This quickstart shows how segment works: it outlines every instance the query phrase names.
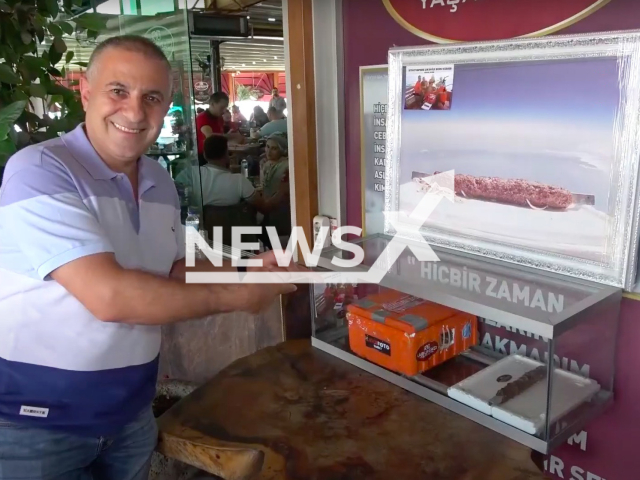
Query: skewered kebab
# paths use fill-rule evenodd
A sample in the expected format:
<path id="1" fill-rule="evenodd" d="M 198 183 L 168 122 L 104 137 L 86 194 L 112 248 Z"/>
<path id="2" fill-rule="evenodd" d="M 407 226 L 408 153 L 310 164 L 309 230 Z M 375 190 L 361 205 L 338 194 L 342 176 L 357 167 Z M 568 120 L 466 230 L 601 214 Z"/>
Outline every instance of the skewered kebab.
<path id="1" fill-rule="evenodd" d="M 525 373 L 517 379 L 510 382 L 499 390 L 493 398 L 489 400 L 489 406 L 496 406 L 505 403 L 523 393 L 546 377 L 547 370 L 547 366 L 542 365 Z"/>
<path id="2" fill-rule="evenodd" d="M 505 179 L 497 177 L 478 177 L 456 173 L 454 177 L 454 186 L 455 194 L 461 197 L 515 205 L 537 209 L 549 209 L 564 210 L 577 204 L 595 205 L 595 197 L 591 195 L 575 194 L 564 188 L 521 179 Z M 430 188 L 430 185 L 424 180 L 432 175 L 417 172 L 412 172 L 412 180 L 425 188 Z M 440 173 L 435 171 L 434 175 Z"/>

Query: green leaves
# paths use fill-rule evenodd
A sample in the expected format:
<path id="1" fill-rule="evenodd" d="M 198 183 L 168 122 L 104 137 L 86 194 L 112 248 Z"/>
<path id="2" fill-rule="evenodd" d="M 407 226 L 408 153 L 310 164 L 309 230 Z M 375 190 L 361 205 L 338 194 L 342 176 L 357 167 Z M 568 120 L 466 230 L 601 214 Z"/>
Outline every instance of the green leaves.
<path id="1" fill-rule="evenodd" d="M 29 45 L 33 40 L 33 36 L 28 31 L 24 30 L 23 29 L 20 33 L 22 41 L 25 45 Z"/>
<path id="2" fill-rule="evenodd" d="M 48 26 L 48 29 L 52 36 L 57 39 L 63 35 L 63 31 L 61 27 L 54 23 L 50 23 Z"/>
<path id="3" fill-rule="evenodd" d="M 33 17 L 32 21 L 34 26 L 37 28 L 43 28 L 47 23 L 46 19 L 40 13 L 36 13 Z"/>
<path id="4" fill-rule="evenodd" d="M 0 110 L 0 125 L 4 125 L 7 124 L 12 126 L 24 110 L 27 104 L 27 101 L 18 101 L 6 106 Z"/>
<path id="5" fill-rule="evenodd" d="M 65 51 L 59 51 L 54 40 L 54 42 L 49 49 L 48 52 L 49 61 L 51 65 L 56 65 L 62 59 L 62 55 Z M 66 44 L 65 47 L 66 49 Z"/>
<path id="6" fill-rule="evenodd" d="M 45 70 L 48 66 L 47 62 L 43 58 L 39 58 L 32 55 L 24 55 L 21 62 L 18 65 L 18 70 L 23 74 L 23 78 L 30 83 L 38 79 L 43 75 Z"/>
<path id="7" fill-rule="evenodd" d="M 20 78 L 18 76 L 11 67 L 6 64 L 0 64 L 0 82 L 11 84 L 17 84 L 20 82 Z"/>
<path id="8" fill-rule="evenodd" d="M 0 125 L 0 141 L 4 141 L 7 137 L 11 127 L 8 125 Z"/>
<path id="9" fill-rule="evenodd" d="M 65 42 L 62 38 L 58 37 L 59 38 L 55 38 L 53 42 L 53 46 L 58 53 L 62 54 L 66 52 L 67 50 L 67 46 Z"/>
<path id="10" fill-rule="evenodd" d="M 9 133 L 12 129 L 16 121 L 24 111 L 27 101 L 18 101 L 20 102 L 15 102 L 5 107 L 0 110 L 0 165 L 4 165 L 10 156 L 18 150 L 12 140 L 8 137 Z"/>
<path id="11" fill-rule="evenodd" d="M 47 90 L 45 86 L 41 84 L 32 84 L 30 87 L 30 92 L 31 96 L 39 98 L 45 98 L 47 95 Z"/>
<path id="12" fill-rule="evenodd" d="M 58 0 L 46 0 L 45 3 L 49 14 L 54 20 L 58 15 L 59 11 L 59 7 Z"/>
<path id="13" fill-rule="evenodd" d="M 52 83 L 47 89 L 50 95 L 59 95 L 63 98 L 65 103 L 69 103 L 74 101 L 77 97 L 77 93 L 61 85 L 56 83 Z"/>
<path id="14" fill-rule="evenodd" d="M 64 0 L 64 11 L 60 0 L 0 0 L 0 107 L 0 165 L 4 164 L 9 156 L 28 145 L 56 136 L 59 132 L 72 130 L 85 118 L 78 92 L 65 87 L 74 83 L 62 85 L 59 79 L 65 79 L 75 58 L 75 52 L 69 49 L 65 39 L 77 32 L 85 33 L 89 39 L 106 30 L 107 20 L 113 16 L 90 13 L 67 20 L 70 16 L 60 17 L 75 5 L 83 5 L 82 0 Z M 56 104 L 60 107 L 60 118 L 53 119 L 34 110 L 34 105 L 42 103 L 46 106 Z M 78 66 L 87 65 L 83 62 L 76 62 Z M 13 126 L 19 126 L 21 131 L 17 132 Z M 44 44 L 46 37 L 51 39 Z"/>
<path id="15" fill-rule="evenodd" d="M 6 138 L 0 142 L 0 166 L 5 166 L 10 156 L 14 154 L 17 150 L 12 140 L 8 138 Z"/>
<path id="16" fill-rule="evenodd" d="M 28 101 L 29 97 L 28 95 L 21 90 L 18 89 L 14 91 L 13 95 L 13 99 L 16 101 L 22 101 L 20 100 Z"/>
<path id="17" fill-rule="evenodd" d="M 36 30 L 36 35 L 38 39 L 38 40 L 41 44 L 44 40 L 45 36 L 45 32 L 43 27 L 36 27 L 35 32 Z"/>
<path id="18" fill-rule="evenodd" d="M 48 63 L 45 59 L 41 57 L 37 57 L 33 55 L 23 55 L 22 61 L 28 68 L 34 70 L 48 68 Z"/>
<path id="19" fill-rule="evenodd" d="M 68 35 L 72 35 L 74 32 L 74 27 L 68 22 L 61 22 L 58 24 L 64 33 Z"/>

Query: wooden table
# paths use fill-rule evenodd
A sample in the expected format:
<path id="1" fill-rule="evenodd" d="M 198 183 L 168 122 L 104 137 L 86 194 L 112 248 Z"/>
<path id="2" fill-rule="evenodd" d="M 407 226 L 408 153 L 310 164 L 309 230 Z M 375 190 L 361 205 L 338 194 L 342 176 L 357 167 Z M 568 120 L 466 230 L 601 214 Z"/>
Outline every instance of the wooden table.
<path id="1" fill-rule="evenodd" d="M 261 147 L 259 143 L 249 143 L 245 144 L 228 144 L 228 151 L 232 154 L 245 154 L 258 151 Z"/>
<path id="2" fill-rule="evenodd" d="M 530 458 L 530 450 L 523 446 L 312 347 L 309 341 L 290 341 L 260 351 L 236 361 L 211 380 L 175 405 L 159 418 L 160 440 L 158 450 L 166 455 L 230 480 L 258 478 L 265 480 L 536 480 L 544 478 Z"/>

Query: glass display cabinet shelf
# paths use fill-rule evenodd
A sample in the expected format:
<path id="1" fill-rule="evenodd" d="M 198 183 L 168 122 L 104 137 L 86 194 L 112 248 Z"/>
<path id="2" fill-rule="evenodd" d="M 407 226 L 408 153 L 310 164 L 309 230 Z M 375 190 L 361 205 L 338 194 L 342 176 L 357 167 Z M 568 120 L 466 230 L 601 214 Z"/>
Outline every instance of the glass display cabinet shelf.
<path id="1" fill-rule="evenodd" d="M 354 252 L 335 247 L 325 248 L 320 255 L 316 270 L 323 273 L 322 282 L 312 285 L 313 332 L 312 345 L 364 370 L 540 452 L 546 454 L 579 431 L 612 403 L 618 318 L 622 293 L 621 289 L 440 248 L 432 248 L 440 260 L 423 262 L 418 259 L 411 248 L 414 243 L 380 234 L 349 242 L 364 249 L 364 260 L 356 267 L 339 266 L 332 259 L 353 259 Z M 373 270 L 379 272 L 378 281 L 370 281 Z M 354 282 L 354 271 L 362 281 Z"/>
<path id="2" fill-rule="evenodd" d="M 430 247 L 438 255 L 439 261 L 421 262 L 410 248 L 416 243 L 406 239 L 393 238 L 394 247 L 388 249 L 393 237 L 381 233 L 349 242 L 360 246 L 364 251 L 364 259 L 358 267 L 340 267 L 331 262 L 334 257 L 347 260 L 354 258 L 352 252 L 334 247 L 328 247 L 320 254 L 318 265 L 321 269 L 345 273 L 368 272 L 373 265 L 385 270 L 380 285 L 460 310 L 547 338 L 554 338 L 568 330 L 599 307 L 621 298 L 622 289 L 483 257 L 472 255 L 434 246 Z"/>

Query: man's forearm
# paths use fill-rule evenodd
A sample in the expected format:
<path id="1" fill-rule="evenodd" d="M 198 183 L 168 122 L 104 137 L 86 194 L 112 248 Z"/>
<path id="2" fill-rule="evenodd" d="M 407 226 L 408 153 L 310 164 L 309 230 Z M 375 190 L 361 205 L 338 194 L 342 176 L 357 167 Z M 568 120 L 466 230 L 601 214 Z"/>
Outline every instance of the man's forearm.
<path id="1" fill-rule="evenodd" d="M 113 302 L 104 320 L 116 322 L 153 325 L 168 324 L 214 314 L 240 310 L 245 306 L 247 288 L 240 284 L 229 285 L 219 284 L 186 284 L 181 280 L 163 277 L 135 270 L 124 270 L 116 287 L 111 294 Z"/>
<path id="2" fill-rule="evenodd" d="M 222 272 L 233 272 L 238 271 L 236 267 L 232 265 L 230 260 L 223 260 L 223 265 L 219 267 L 214 266 L 209 260 L 195 259 L 195 267 L 186 267 L 186 260 L 184 259 L 179 260 L 174 263 L 170 273 L 170 277 L 175 280 L 184 281 L 186 277 L 186 272 L 211 272 L 215 271 Z"/>
<path id="3" fill-rule="evenodd" d="M 99 253 L 78 258 L 53 270 L 49 275 L 72 295 L 98 319 L 107 322 L 149 325 L 161 325 L 199 318 L 213 314 L 235 311 L 258 313 L 280 295 L 295 291 L 295 286 L 283 283 L 261 285 L 253 283 L 221 284 L 188 284 L 182 279 L 170 278 L 134 269 L 127 269 L 118 264 L 113 253 Z M 265 268 L 272 269 L 275 262 L 275 256 L 263 253 L 269 264 Z"/>
<path id="4" fill-rule="evenodd" d="M 241 284 L 229 285 L 187 284 L 182 280 L 173 279 L 138 270 L 121 268 L 112 254 L 97 254 L 81 258 L 60 267 L 51 273 L 52 278 L 78 299 L 94 316 L 103 321 L 113 322 L 154 325 L 171 323 L 205 316 L 213 314 L 245 309 L 251 299 L 250 286 Z"/>

